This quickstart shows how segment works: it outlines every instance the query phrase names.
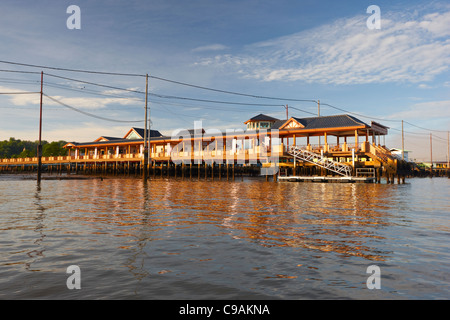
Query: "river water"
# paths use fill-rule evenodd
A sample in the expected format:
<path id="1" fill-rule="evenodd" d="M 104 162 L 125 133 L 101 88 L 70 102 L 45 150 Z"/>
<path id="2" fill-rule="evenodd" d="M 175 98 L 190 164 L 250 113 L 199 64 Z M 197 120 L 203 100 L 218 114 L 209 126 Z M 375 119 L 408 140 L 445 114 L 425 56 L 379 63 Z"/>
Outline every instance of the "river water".
<path id="1" fill-rule="evenodd" d="M 156 179 L 146 183 L 139 179 L 116 178 L 96 179 L 44 180 L 38 185 L 36 181 L 17 175 L 0 175 L 0 299 L 287 299 L 450 299 L 450 257 L 450 180 L 445 178 L 422 178 L 408 179 L 406 184 L 355 184 L 276 182 L 253 178 L 220 181 Z M 80 289 L 69 289 L 67 267 L 78 265 Z M 369 278 L 380 288 L 369 289 L 367 283 Z M 378 273 L 372 274 L 367 267 L 378 266 Z"/>

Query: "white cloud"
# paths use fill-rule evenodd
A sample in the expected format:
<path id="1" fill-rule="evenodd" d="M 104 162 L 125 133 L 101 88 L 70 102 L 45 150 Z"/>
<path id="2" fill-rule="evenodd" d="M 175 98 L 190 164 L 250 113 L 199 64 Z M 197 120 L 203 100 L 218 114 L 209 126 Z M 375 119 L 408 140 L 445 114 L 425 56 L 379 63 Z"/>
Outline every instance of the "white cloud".
<path id="1" fill-rule="evenodd" d="M 220 51 L 228 49 L 228 47 L 224 45 L 220 44 L 210 44 L 212 45 L 208 45 L 202 46 L 192 49 L 192 52 L 197 52 L 214 51 Z"/>
<path id="2" fill-rule="evenodd" d="M 390 119 L 401 119 L 406 120 L 413 119 L 421 121 L 431 119 L 450 119 L 450 100 L 443 100 L 441 101 L 432 101 L 417 103 L 409 107 L 407 110 L 396 113 L 389 116 Z"/>
<path id="3" fill-rule="evenodd" d="M 421 23 L 420 21 L 420 26 L 425 29 L 432 33 L 436 36 L 441 37 L 445 37 L 450 35 L 450 11 L 442 14 L 435 13 L 426 15 Z"/>
<path id="4" fill-rule="evenodd" d="M 66 124 L 44 129 L 42 139 L 49 141 L 57 141 L 62 140 L 66 141 L 85 142 L 94 140 L 101 136 L 123 137 L 130 128 L 132 126 L 111 126 L 103 127 L 96 123 L 91 122 L 87 123 Z M 20 136 L 12 134 L 10 131 L 0 130 L 0 137 L 6 138 L 12 136 L 18 139 L 34 141 L 37 140 L 37 132 L 35 128 L 23 128 L 20 132 Z"/>
<path id="5" fill-rule="evenodd" d="M 51 96 L 55 99 L 72 107 L 83 109 L 101 109 L 105 108 L 109 105 L 115 104 L 124 105 L 135 105 L 139 102 L 132 98 L 112 98 L 104 97 L 106 98 L 88 97 L 73 97 Z M 16 106 L 39 105 L 40 103 L 40 96 L 37 94 L 18 94 L 6 95 L 12 105 Z M 20 93 L 25 91 L 0 86 L 0 92 L 13 93 Z M 44 96 L 44 102 L 46 106 L 58 106 L 61 105 Z"/>
<path id="6" fill-rule="evenodd" d="M 421 18 L 404 17 L 408 14 L 395 14 L 382 16 L 382 30 L 369 30 L 366 25 L 367 16 L 360 16 L 338 20 L 332 23 L 313 29 L 267 41 L 250 45 L 242 53 L 233 55 L 221 55 L 201 60 L 199 64 L 204 65 L 229 68 L 245 77 L 266 81 L 303 81 L 313 83 L 338 84 L 357 84 L 399 82 L 407 82 L 414 83 L 431 81 L 437 75 L 449 70 L 450 60 L 450 11 L 446 12 L 429 14 Z"/>
<path id="7" fill-rule="evenodd" d="M 49 141 L 55 141 L 60 140 L 80 142 L 91 141 L 96 139 L 101 136 L 123 137 L 128 130 L 129 130 L 131 126 L 101 126 L 97 123 L 91 122 L 84 123 L 78 123 L 75 125 L 66 125 L 58 127 L 53 128 L 45 131 L 45 139 Z"/>

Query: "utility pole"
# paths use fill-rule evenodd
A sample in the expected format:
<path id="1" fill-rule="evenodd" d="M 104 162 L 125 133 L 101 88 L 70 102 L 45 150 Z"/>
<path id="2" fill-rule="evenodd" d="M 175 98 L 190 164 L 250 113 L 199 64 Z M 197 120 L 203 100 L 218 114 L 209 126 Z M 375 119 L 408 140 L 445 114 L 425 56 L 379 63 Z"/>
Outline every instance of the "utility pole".
<path id="1" fill-rule="evenodd" d="M 448 175 L 450 168 L 450 164 L 449 166 L 450 162 L 450 133 L 448 130 L 447 135 L 447 175 Z"/>
<path id="2" fill-rule="evenodd" d="M 320 117 L 320 100 L 317 101 L 318 105 L 318 117 Z M 321 140 L 320 135 L 318 138 L 319 146 L 320 148 Z"/>
<path id="3" fill-rule="evenodd" d="M 39 142 L 37 152 L 38 161 L 37 176 L 37 182 L 39 183 L 41 182 L 42 164 L 42 116 L 43 96 L 43 71 L 41 71 L 41 79 L 40 100 L 40 108 L 39 129 Z"/>
<path id="4" fill-rule="evenodd" d="M 146 74 L 146 88 L 145 107 L 145 119 L 144 138 L 144 153 L 143 158 L 144 156 L 143 163 L 143 180 L 146 180 L 147 178 L 148 149 L 147 138 L 147 119 L 148 115 L 147 114 L 148 94 L 148 74 Z"/>
<path id="5" fill-rule="evenodd" d="M 404 160 L 404 136 L 403 123 L 403 119 L 402 121 L 402 160 Z"/>
<path id="6" fill-rule="evenodd" d="M 432 150 L 432 133 L 430 133 L 430 156 L 431 160 L 430 173 L 432 177 L 433 171 L 433 165 Z"/>
<path id="7" fill-rule="evenodd" d="M 148 153 L 148 158 L 147 163 L 149 167 L 151 163 L 151 112 L 150 114 L 151 108 L 148 108 L 148 130 L 149 134 L 148 135 L 148 139 L 147 144 L 148 142 L 148 149 L 147 147 Z M 148 105 L 148 80 L 147 81 L 146 88 L 146 93 L 147 91 L 146 98 L 146 105 Z M 148 79 L 148 74 L 147 74 L 146 78 Z M 149 169 L 148 167 L 148 171 L 149 173 Z"/>
<path id="8" fill-rule="evenodd" d="M 289 119 L 288 114 L 288 107 L 287 103 L 285 107 L 286 109 L 286 120 L 288 120 Z"/>

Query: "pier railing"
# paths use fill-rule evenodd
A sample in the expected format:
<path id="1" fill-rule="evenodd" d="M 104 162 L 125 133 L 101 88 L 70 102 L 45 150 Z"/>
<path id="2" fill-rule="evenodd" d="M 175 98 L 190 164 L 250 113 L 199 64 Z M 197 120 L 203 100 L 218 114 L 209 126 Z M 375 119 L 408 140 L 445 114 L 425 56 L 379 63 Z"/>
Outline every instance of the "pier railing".
<path id="1" fill-rule="evenodd" d="M 174 149 L 150 153 L 150 159 L 158 161 L 164 161 L 176 159 L 179 160 L 188 160 L 201 159 L 202 161 L 238 159 L 239 160 L 246 160 L 253 159 L 257 160 L 264 159 L 268 157 L 282 157 L 285 151 L 283 144 L 271 146 L 271 148 L 264 146 L 255 146 L 249 149 L 218 150 L 204 151 L 206 150 L 197 151 L 193 150 L 187 151 L 178 151 Z M 42 157 L 41 159 L 43 164 L 65 163 L 76 162 L 91 162 L 114 161 L 143 161 L 143 153 L 122 153 L 120 154 L 87 154 L 49 157 Z M 33 165 L 38 163 L 38 157 L 28 157 L 26 158 L 16 158 L 0 159 L 0 165 Z"/>
<path id="2" fill-rule="evenodd" d="M 305 161 L 334 172 L 340 175 L 347 176 L 351 176 L 352 171 L 352 167 L 342 163 L 334 161 L 315 152 L 310 151 L 300 148 L 296 146 L 291 146 L 289 149 L 289 154 L 301 160 Z"/>
<path id="3" fill-rule="evenodd" d="M 360 144 L 356 146 L 352 144 L 348 144 L 344 142 L 345 143 L 339 144 L 318 144 L 298 145 L 294 145 L 296 147 L 312 152 L 318 153 L 325 152 L 323 153 L 342 152 L 352 152 L 352 150 L 355 150 L 355 152 L 361 152 L 359 151 L 365 152 L 365 147 L 364 143 Z M 287 145 L 283 147 L 285 152 L 289 152 L 289 148 L 293 145 Z"/>

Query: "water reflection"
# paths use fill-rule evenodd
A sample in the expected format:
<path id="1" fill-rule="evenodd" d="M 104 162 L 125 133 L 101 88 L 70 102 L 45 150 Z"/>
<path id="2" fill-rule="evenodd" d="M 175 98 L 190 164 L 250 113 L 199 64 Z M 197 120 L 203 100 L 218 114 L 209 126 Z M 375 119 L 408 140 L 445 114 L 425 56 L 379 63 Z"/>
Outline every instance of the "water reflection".
<path id="1" fill-rule="evenodd" d="M 447 182 L 420 180 L 408 185 L 363 184 L 277 183 L 258 180 L 221 181 L 158 179 L 146 182 L 139 179 L 118 178 L 101 180 L 45 181 L 40 185 L 26 181 L 4 181 L 0 184 L 1 228 L 0 249 L 1 253 L 0 284 L 4 292 L 17 294 L 21 297 L 58 297 L 67 293 L 65 268 L 72 264 L 80 265 L 84 273 L 82 294 L 91 297 L 132 297 L 136 293 L 145 298 L 228 297 L 228 293 L 241 297 L 255 297 L 255 293 L 267 297 L 288 298 L 309 297 L 310 291 L 315 292 L 317 297 L 360 297 L 362 290 L 354 291 L 349 288 L 365 288 L 366 267 L 371 264 L 380 264 L 383 268 L 385 294 L 401 291 L 414 297 L 425 294 L 431 297 L 444 297 L 443 290 L 433 296 L 438 287 L 445 289 L 448 267 L 443 263 L 448 255 L 448 201 L 445 197 L 448 186 Z"/>
<path id="2" fill-rule="evenodd" d="M 79 190 L 76 197 L 87 196 L 77 200 L 91 205 L 78 207 L 81 212 L 73 218 L 89 224 L 96 230 L 114 230 L 114 236 L 135 238 L 134 249 L 136 258 L 143 253 L 143 249 L 148 241 L 168 238 L 178 230 L 184 230 L 184 234 L 197 231 L 199 235 L 207 232 L 211 235 L 227 235 L 235 239 L 245 239 L 265 247 L 291 247 L 350 256 L 356 256 L 371 260 L 385 260 L 390 253 L 379 249 L 378 243 L 384 239 L 383 233 L 378 231 L 390 224 L 391 205 L 390 198 L 390 189 L 381 185 L 276 183 L 259 181 L 223 182 L 167 180 L 162 179 L 149 182 L 137 180 L 119 180 L 92 181 L 92 186 L 84 185 L 85 190 Z M 202 224 L 211 228 L 201 228 Z"/>
<path id="3" fill-rule="evenodd" d="M 124 249 L 130 252 L 129 256 L 124 263 L 132 275 L 139 281 L 141 281 L 151 274 L 145 266 L 145 261 L 147 257 L 146 251 L 145 249 L 150 240 L 148 236 L 147 227 L 149 224 L 149 216 L 151 213 L 147 210 L 150 193 L 149 182 L 146 180 L 143 181 L 137 181 L 135 185 L 135 193 L 142 197 L 141 205 L 142 205 L 140 226 L 141 226 L 140 230 L 137 230 L 135 234 L 136 241 L 131 245 L 119 247 L 120 249 Z"/>
<path id="4" fill-rule="evenodd" d="M 25 262 L 25 269 L 28 271 L 40 271 L 36 269 L 32 269 L 32 264 L 36 263 L 40 259 L 44 258 L 45 247 L 43 246 L 43 242 L 46 236 L 44 232 L 45 228 L 44 220 L 46 216 L 45 212 L 45 208 L 42 203 L 41 192 L 41 181 L 37 181 L 36 190 L 34 196 L 34 204 L 36 208 L 37 213 L 34 219 L 35 226 L 33 230 L 36 234 L 36 238 L 33 243 L 37 248 L 29 251 L 25 254 L 33 260 Z"/>

